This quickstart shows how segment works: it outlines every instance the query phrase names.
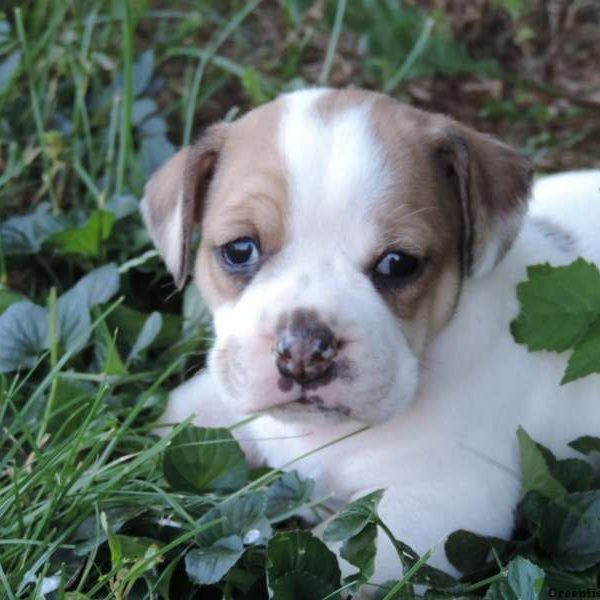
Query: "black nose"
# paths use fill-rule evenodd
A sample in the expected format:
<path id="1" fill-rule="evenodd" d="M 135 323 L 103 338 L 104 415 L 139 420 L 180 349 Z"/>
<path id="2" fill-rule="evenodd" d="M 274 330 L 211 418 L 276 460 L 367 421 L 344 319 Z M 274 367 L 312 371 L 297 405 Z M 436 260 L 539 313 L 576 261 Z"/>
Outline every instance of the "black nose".
<path id="1" fill-rule="evenodd" d="M 288 377 L 301 384 L 310 382 L 324 375 L 332 364 L 338 349 L 338 343 L 330 329 L 322 324 L 315 321 L 315 323 L 304 323 L 302 327 L 292 327 L 283 329 L 279 334 L 275 346 L 276 365 L 282 375 Z"/>

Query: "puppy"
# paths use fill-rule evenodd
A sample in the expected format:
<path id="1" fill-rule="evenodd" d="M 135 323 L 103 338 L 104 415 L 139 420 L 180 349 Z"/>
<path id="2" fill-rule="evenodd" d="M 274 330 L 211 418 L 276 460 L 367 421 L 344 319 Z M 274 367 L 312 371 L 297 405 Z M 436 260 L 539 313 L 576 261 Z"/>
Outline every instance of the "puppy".
<path id="1" fill-rule="evenodd" d="M 194 228 L 201 229 L 193 276 L 213 313 L 216 339 L 208 358 L 208 369 L 173 392 L 163 422 L 178 422 L 192 413 L 200 426 L 229 426 L 255 413 L 261 416 L 235 432 L 252 462 L 280 467 L 310 451 L 357 432 L 293 464 L 302 476 L 316 479 L 316 496 L 329 495 L 337 507 L 378 488 L 386 488 L 379 512 L 396 536 L 422 553 L 436 545 L 432 564 L 451 571 L 439 542 L 459 527 L 503 539 L 511 535 L 515 507 L 520 495 L 520 471 L 515 431 L 519 427 L 563 457 L 569 454 L 566 443 L 582 434 L 600 435 L 599 375 L 560 386 L 566 363 L 564 354 L 530 353 L 512 340 L 508 324 L 519 313 L 514 286 L 526 277 L 526 265 L 543 262 L 566 264 L 580 255 L 600 263 L 600 172 L 576 173 L 542 180 L 529 214 L 530 164 L 507 146 L 441 115 L 429 114 L 372 92 L 319 89 L 291 93 L 252 111 L 235 122 L 214 124 L 195 144 L 178 152 L 148 182 L 141 208 L 151 236 L 179 287 L 186 281 Z M 384 581 L 401 575 L 397 555 L 384 537 L 380 536 L 374 581 Z"/>

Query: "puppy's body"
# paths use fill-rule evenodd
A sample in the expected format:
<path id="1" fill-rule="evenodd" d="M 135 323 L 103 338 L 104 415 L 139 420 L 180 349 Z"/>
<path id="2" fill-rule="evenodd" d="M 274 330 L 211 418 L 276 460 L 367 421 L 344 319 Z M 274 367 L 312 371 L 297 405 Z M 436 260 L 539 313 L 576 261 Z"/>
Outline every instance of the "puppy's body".
<path id="1" fill-rule="evenodd" d="M 217 341 L 206 372 L 173 391 L 164 421 L 173 423 L 193 414 L 198 425 L 231 426 L 258 410 L 260 417 L 235 432 L 252 461 L 281 467 L 319 447 L 328 446 L 292 464 L 304 476 L 316 479 L 318 496 L 328 496 L 339 505 L 378 488 L 386 488 L 380 515 L 396 535 L 422 553 L 459 527 L 503 538 L 511 535 L 514 509 L 520 493 L 520 473 L 515 432 L 519 426 L 561 456 L 569 455 L 566 443 L 583 434 L 600 435 L 599 375 L 560 387 L 566 356 L 528 352 L 512 340 L 508 325 L 519 311 L 514 288 L 526 275 L 526 265 L 544 262 L 564 265 L 580 255 L 600 264 L 600 173 L 577 173 L 540 181 L 529 215 L 521 223 L 522 167 L 506 148 L 461 130 L 455 123 L 392 106 L 378 96 L 313 92 L 294 95 L 247 119 L 227 137 L 238 142 L 213 150 L 219 157 L 203 208 L 203 240 L 196 274 L 215 313 Z M 273 364 L 273 353 L 283 334 L 309 337 L 325 329 L 339 340 L 329 378 L 298 379 L 278 362 L 279 374 Z M 252 235 L 261 237 L 262 264 L 243 284 L 223 274 L 211 255 L 229 241 Z M 389 291 L 365 268 L 390 246 L 427 257 L 424 273 Z M 375 580 L 396 579 L 400 571 L 397 556 L 384 538 L 380 537 Z M 159 248 L 167 246 L 173 272 L 179 269 L 176 241 L 157 232 L 152 185 L 145 211 Z M 240 151 L 245 128 L 254 131 L 261 156 Z M 456 183 L 456 192 L 448 191 L 438 167 Z M 437 566 L 449 567 L 439 546 L 434 559 Z M 335 94 L 333 104 L 315 107 L 325 94 Z M 256 128 L 268 119 L 276 137 Z M 333 445 L 329 443 L 364 428 L 365 423 L 372 426 Z M 313 311 L 297 325 L 299 309 Z M 162 189 L 167 178 L 164 171 L 158 175 Z M 171 196 L 183 194 L 175 183 Z M 239 216 L 251 206 L 252 216 Z"/>

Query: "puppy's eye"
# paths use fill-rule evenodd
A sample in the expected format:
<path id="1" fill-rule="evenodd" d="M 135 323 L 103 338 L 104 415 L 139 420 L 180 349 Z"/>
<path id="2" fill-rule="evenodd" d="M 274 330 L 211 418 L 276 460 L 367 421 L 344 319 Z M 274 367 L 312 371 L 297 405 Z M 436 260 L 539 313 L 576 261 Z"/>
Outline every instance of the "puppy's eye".
<path id="1" fill-rule="evenodd" d="M 411 279 L 419 273 L 423 264 L 423 260 L 410 254 L 400 251 L 395 251 L 384 254 L 375 266 L 374 273 L 377 277 L 387 278 L 401 282 Z"/>
<path id="2" fill-rule="evenodd" d="M 230 242 L 220 247 L 220 254 L 225 265 L 232 270 L 241 271 L 249 270 L 258 265 L 260 258 L 260 252 L 258 244 L 252 238 L 244 237 Z"/>

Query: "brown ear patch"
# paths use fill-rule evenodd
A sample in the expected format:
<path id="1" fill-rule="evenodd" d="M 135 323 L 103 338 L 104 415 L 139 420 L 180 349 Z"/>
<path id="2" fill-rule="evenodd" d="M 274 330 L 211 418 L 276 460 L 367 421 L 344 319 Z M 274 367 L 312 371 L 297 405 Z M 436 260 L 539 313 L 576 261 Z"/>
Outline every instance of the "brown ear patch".
<path id="1" fill-rule="evenodd" d="M 201 218 L 204 202 L 218 161 L 219 153 L 224 144 L 227 126 L 220 123 L 209 128 L 195 144 L 179 151 L 156 172 L 146 185 L 144 198 L 141 204 L 141 209 L 146 225 L 155 244 L 179 288 L 183 286 L 188 272 L 190 248 L 194 228 Z"/>
<path id="2" fill-rule="evenodd" d="M 461 262 L 465 275 L 478 275 L 486 273 L 498 263 L 511 246 L 518 232 L 525 212 L 531 185 L 533 170 L 530 162 L 510 147 L 487 135 L 479 133 L 457 123 L 446 126 L 438 138 L 434 154 L 443 171 L 448 183 L 456 188 L 462 219 L 462 227 L 460 244 Z"/>

